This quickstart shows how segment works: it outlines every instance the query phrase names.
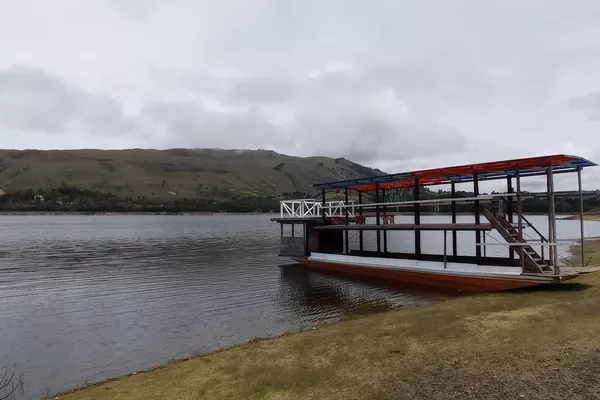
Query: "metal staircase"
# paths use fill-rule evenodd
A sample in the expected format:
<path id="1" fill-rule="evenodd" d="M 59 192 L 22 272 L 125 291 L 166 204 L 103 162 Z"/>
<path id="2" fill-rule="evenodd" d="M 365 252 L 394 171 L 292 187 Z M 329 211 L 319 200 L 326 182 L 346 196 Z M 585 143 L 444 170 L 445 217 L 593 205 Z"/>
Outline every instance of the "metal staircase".
<path id="1" fill-rule="evenodd" d="M 519 233 L 511 223 L 503 216 L 493 211 L 486 207 L 482 207 L 482 213 L 506 241 L 509 245 L 510 250 L 516 254 L 519 258 L 523 257 L 524 261 L 524 272 L 533 273 L 553 273 L 554 271 L 551 265 L 547 263 L 543 256 L 543 246 L 542 249 L 542 256 L 539 255 L 538 252 L 529 245 L 510 246 L 511 243 L 526 243 L 527 241 L 523 238 L 519 239 Z M 542 241 L 547 241 L 538 231 Z"/>

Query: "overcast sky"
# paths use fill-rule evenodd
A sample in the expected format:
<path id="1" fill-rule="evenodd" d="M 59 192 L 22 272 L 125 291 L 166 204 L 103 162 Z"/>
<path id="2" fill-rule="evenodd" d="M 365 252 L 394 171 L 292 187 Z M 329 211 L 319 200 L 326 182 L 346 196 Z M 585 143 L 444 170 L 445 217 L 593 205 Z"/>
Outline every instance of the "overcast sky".
<path id="1" fill-rule="evenodd" d="M 169 148 L 174 147 L 269 148 L 287 154 L 341 156 L 391 172 L 417 168 L 555 153 L 577 154 L 600 162 L 600 1 L 510 0 L 433 1 L 273 0 L 0 0 L 0 148 Z M 599 184 L 598 173 L 588 172 L 585 180 Z"/>

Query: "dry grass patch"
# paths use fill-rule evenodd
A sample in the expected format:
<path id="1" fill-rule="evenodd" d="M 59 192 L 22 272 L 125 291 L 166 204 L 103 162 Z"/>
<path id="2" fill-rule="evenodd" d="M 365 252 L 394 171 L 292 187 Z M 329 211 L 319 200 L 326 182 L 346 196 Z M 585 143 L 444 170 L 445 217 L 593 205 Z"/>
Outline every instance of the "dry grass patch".
<path id="1" fill-rule="evenodd" d="M 600 266 L 600 240 L 593 240 L 595 241 L 585 240 L 584 243 L 584 265 L 591 266 Z M 581 248 L 579 243 L 575 244 L 577 245 L 572 246 L 570 250 L 573 255 L 571 258 L 571 262 L 576 266 L 581 266 Z"/>

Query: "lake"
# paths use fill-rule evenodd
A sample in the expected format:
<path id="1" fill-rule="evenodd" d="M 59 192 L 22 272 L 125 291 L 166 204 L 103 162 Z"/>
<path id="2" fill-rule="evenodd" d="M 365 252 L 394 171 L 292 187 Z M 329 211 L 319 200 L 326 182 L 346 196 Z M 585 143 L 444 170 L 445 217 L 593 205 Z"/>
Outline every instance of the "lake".
<path id="1" fill-rule="evenodd" d="M 34 399 L 85 384 L 156 366 L 170 360 L 207 352 L 255 338 L 273 336 L 358 314 L 398 307 L 425 304 L 445 299 L 450 295 L 379 282 L 346 279 L 307 271 L 278 257 L 279 226 L 269 221 L 269 216 L 2 216 L 0 220 L 0 362 L 17 368 L 24 378 L 25 390 L 17 398 Z M 578 238 L 578 221 L 558 221 L 559 238 Z M 410 235 L 390 236 L 390 251 L 411 247 Z M 431 246 L 438 253 L 442 247 L 441 236 L 424 236 L 424 246 Z M 586 223 L 586 235 L 600 236 L 600 223 Z M 459 247 L 469 253 L 473 234 L 459 238 Z M 427 216 L 428 220 L 444 222 L 446 216 Z M 531 222 L 543 224 L 546 218 L 535 216 Z M 374 239 L 367 236 L 367 246 Z M 351 245 L 357 246 L 354 236 Z"/>

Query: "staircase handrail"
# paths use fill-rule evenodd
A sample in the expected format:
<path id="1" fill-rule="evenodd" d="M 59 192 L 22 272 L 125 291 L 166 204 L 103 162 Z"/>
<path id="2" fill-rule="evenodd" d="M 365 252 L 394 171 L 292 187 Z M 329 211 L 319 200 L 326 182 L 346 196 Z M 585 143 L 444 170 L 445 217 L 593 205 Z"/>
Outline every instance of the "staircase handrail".
<path id="1" fill-rule="evenodd" d="M 528 220 L 527 220 L 525 216 L 521 214 L 521 216 L 523 220 L 527 225 L 529 227 L 533 229 L 540 237 L 544 242 L 548 242 L 548 240 L 532 223 Z M 519 210 L 504 197 L 502 197 L 503 201 L 511 207 L 515 212 L 519 213 Z"/>

